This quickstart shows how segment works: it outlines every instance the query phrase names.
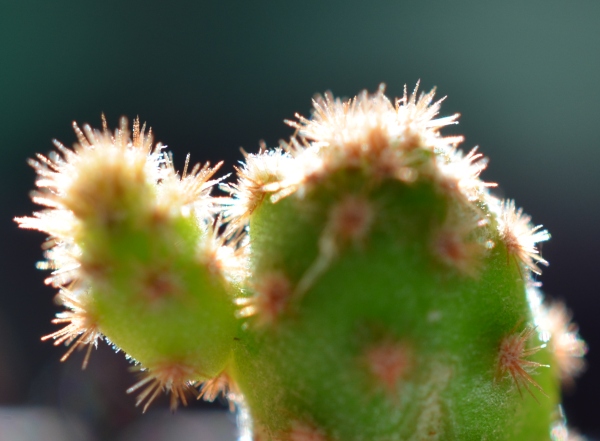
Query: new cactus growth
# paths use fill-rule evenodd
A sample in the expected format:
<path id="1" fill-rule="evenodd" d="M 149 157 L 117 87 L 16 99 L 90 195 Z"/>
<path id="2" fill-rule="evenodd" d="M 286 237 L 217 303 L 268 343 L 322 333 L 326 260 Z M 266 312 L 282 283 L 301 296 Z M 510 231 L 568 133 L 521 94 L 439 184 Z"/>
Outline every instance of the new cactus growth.
<path id="1" fill-rule="evenodd" d="M 434 92 L 407 94 L 392 103 L 380 88 L 373 96 L 365 92 L 346 102 L 327 94 L 315 99 L 312 117 L 288 122 L 297 134 L 276 148 L 245 155 L 236 183 L 219 183 L 226 196 L 211 196 L 217 167 L 197 166 L 178 175 L 170 158 L 136 120 L 131 134 L 125 119 L 115 132 L 74 127 L 80 142 L 71 150 L 55 142 L 58 151 L 31 161 L 39 176 L 33 200 L 47 208 L 31 217 L 18 218 L 19 225 L 47 233 L 45 268 L 53 270 L 47 282 L 59 289 L 58 299 L 67 309 L 53 321 L 65 327 L 44 338 L 69 347 L 65 359 L 76 347 L 89 349 L 103 339 L 126 352 L 144 375 L 129 391 L 139 393 L 138 403 L 147 407 L 163 390 L 171 394 L 171 408 L 195 395 L 211 400 L 221 393 L 251 418 L 245 433 L 255 441 L 532 440 L 567 439 L 560 404 L 560 386 L 581 372 L 586 348 L 564 305 L 545 304 L 535 279 L 545 264 L 537 245 L 551 237 L 510 200 L 499 201 L 488 192 L 492 185 L 479 179 L 488 162 L 475 148 L 465 155 L 458 147 L 462 137 L 443 137 L 439 130 L 457 121 L 458 114 L 437 119 L 441 101 L 433 102 Z"/>

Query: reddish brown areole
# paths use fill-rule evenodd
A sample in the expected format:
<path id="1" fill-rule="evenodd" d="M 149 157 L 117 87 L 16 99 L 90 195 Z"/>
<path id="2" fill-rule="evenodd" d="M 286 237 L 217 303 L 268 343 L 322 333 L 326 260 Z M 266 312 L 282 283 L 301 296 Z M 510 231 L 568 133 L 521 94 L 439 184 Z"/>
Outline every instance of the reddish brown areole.
<path id="1" fill-rule="evenodd" d="M 409 373 L 412 369 L 414 364 L 414 360 L 412 348 L 407 343 L 387 340 L 367 348 L 365 355 L 370 373 L 380 386 L 382 386 L 387 392 L 393 393 L 397 391 L 399 381 Z"/>

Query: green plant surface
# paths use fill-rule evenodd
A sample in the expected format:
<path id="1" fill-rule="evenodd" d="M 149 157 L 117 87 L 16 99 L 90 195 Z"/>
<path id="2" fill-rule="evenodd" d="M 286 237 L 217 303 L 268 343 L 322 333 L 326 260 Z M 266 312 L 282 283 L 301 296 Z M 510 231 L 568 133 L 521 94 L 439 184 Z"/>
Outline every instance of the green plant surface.
<path id="1" fill-rule="evenodd" d="M 479 179 L 488 162 L 475 148 L 465 155 L 458 147 L 463 138 L 441 136 L 440 129 L 457 121 L 457 115 L 438 118 L 441 101 L 433 101 L 435 92 L 407 94 L 393 103 L 380 90 L 344 101 L 327 94 L 314 100 L 313 116 L 288 122 L 297 133 L 278 147 L 249 154 L 237 169 L 239 181 L 219 184 L 230 196 L 212 197 L 216 167 L 198 166 L 177 174 L 169 157 L 136 120 L 130 134 L 125 119 L 115 132 L 74 127 L 80 142 L 71 150 L 57 143 L 58 152 L 31 162 L 39 175 L 34 200 L 46 209 L 17 221 L 23 227 L 47 232 L 45 268 L 54 270 L 47 281 L 59 289 L 58 297 L 66 309 L 53 321 L 65 327 L 43 338 L 69 346 L 67 354 L 87 346 L 84 368 L 93 347 L 103 338 L 126 353 L 142 372 L 141 380 L 127 391 L 138 392 L 145 409 L 163 391 L 170 393 L 172 410 L 193 395 L 211 400 L 222 394 L 251 421 L 245 428 L 256 441 L 556 440 L 568 437 L 560 405 L 560 384 L 568 384 L 583 369 L 586 347 L 563 304 L 545 303 L 536 281 L 545 262 L 536 246 L 551 237 L 510 200 L 499 200 L 488 191 L 496 185 Z"/>
<path id="2" fill-rule="evenodd" d="M 480 439 L 495 433 L 495 439 L 536 439 L 531 433 L 542 433 L 545 437 L 558 401 L 557 386 L 549 371 L 540 369 L 535 381 L 544 383 L 547 397 L 523 380 L 524 397 L 517 392 L 514 382 L 497 376 L 498 348 L 502 339 L 532 320 L 518 266 L 507 264 L 506 248 L 498 246 L 484 258 L 476 278 L 466 276 L 436 260 L 428 243 L 433 224 L 443 225 L 444 201 L 430 185 L 407 189 L 401 184 L 392 182 L 373 190 L 368 200 L 378 208 L 366 239 L 343 250 L 305 293 L 293 298 L 275 322 L 263 326 L 250 319 L 246 339 L 236 346 L 236 378 L 256 418 L 274 433 L 296 426 L 318 427 L 334 439 L 411 439 L 413 433 L 417 439 Z M 252 236 L 253 249 L 259 249 L 253 273 L 257 281 L 274 273 L 288 273 L 293 286 L 318 258 L 317 246 L 308 247 L 306 243 L 318 244 L 318 231 L 326 230 L 328 198 L 320 188 L 300 201 L 284 200 L 275 204 L 263 204 L 253 216 L 250 230 L 256 234 L 267 234 L 280 224 L 278 241 Z M 544 349 L 530 360 L 542 363 L 549 358 Z M 346 194 L 347 189 L 336 183 L 334 193 Z M 385 351 L 392 360 L 385 366 Z M 524 390 L 530 385 L 532 397 Z M 516 420 L 522 421 L 520 426 L 509 422 Z M 268 251 L 260 252 L 266 242 Z"/>

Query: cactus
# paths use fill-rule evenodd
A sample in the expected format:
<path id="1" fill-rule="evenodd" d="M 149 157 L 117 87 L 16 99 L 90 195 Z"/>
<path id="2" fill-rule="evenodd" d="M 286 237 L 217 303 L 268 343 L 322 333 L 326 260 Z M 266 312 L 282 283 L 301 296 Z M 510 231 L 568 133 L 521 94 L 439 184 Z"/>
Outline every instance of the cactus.
<path id="1" fill-rule="evenodd" d="M 16 220 L 21 226 L 49 234 L 41 268 L 53 270 L 46 282 L 59 289 L 58 299 L 65 308 L 53 322 L 64 327 L 45 338 L 68 347 L 64 360 L 76 349 L 86 349 L 84 368 L 92 350 L 101 339 L 124 351 L 140 372 L 140 380 L 127 391 L 137 393 L 144 410 L 160 393 L 170 393 L 172 410 L 193 396 L 211 400 L 222 394 L 241 415 L 243 438 L 259 441 L 528 440 L 568 439 L 560 402 L 560 387 L 583 371 L 586 346 L 564 305 L 545 302 L 536 278 L 546 264 L 537 247 L 551 236 L 510 200 L 497 200 L 480 177 L 488 162 L 475 148 L 465 155 L 458 147 L 462 136 L 442 137 L 440 129 L 457 121 L 458 114 L 437 119 L 442 99 L 434 102 L 434 91 L 418 94 L 417 89 L 392 103 L 381 89 L 344 101 L 327 94 L 315 98 L 313 116 L 286 122 L 297 131 L 289 142 L 245 156 L 233 184 L 212 178 L 220 166 L 198 165 L 177 174 L 171 158 L 136 119 L 131 133 L 125 118 L 113 134 L 104 122 L 102 131 L 74 125 L 78 141 L 72 150 L 55 141 L 57 151 L 30 161 L 39 176 L 33 200 L 46 209 Z M 210 194 L 217 185 L 224 193 L 219 197 Z"/>

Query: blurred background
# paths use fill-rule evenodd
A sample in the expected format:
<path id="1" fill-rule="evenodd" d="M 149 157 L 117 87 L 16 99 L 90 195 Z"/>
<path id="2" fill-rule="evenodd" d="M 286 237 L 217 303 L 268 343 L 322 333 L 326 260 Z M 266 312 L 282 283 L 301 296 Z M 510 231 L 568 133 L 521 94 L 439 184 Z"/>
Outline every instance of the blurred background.
<path id="1" fill-rule="evenodd" d="M 313 94 L 331 89 L 335 95 L 352 96 L 364 88 L 374 92 L 383 81 L 390 96 L 400 96 L 405 83 L 411 90 L 419 78 L 425 91 L 437 85 L 438 97 L 448 95 L 441 116 L 461 112 L 460 125 L 445 132 L 466 135 L 465 150 L 478 144 L 491 161 L 483 179 L 500 183 L 499 194 L 512 198 L 554 235 L 543 247 L 543 255 L 551 264 L 542 277 L 544 291 L 553 298 L 566 300 L 590 347 L 588 370 L 563 400 L 570 424 L 591 437 L 600 437 L 600 295 L 597 282 L 600 253 L 600 2 L 547 0 L 461 1 L 240 1 L 83 1 L 5 0 L 0 2 L 0 182 L 0 440 L 92 440 L 115 439 L 233 440 L 234 428 L 222 405 L 196 404 L 172 417 L 162 402 L 144 417 L 124 390 L 136 381 L 122 355 L 113 353 L 105 344 L 93 353 L 89 368 L 81 372 L 81 352 L 63 364 L 58 361 L 64 350 L 40 341 L 40 336 L 53 332 L 54 290 L 43 285 L 46 274 L 34 268 L 41 256 L 42 234 L 18 230 L 12 219 L 36 209 L 27 197 L 34 184 L 34 172 L 25 162 L 37 152 L 48 153 L 53 137 L 70 146 L 75 141 L 71 121 L 99 126 L 102 111 L 113 128 L 121 115 L 138 116 L 152 126 L 157 140 L 169 146 L 180 169 L 188 151 L 195 161 L 227 161 L 221 172 L 228 173 L 242 157 L 239 148 L 255 153 L 262 138 L 270 147 L 293 132 L 282 121 L 298 112 L 308 116 Z"/>

